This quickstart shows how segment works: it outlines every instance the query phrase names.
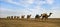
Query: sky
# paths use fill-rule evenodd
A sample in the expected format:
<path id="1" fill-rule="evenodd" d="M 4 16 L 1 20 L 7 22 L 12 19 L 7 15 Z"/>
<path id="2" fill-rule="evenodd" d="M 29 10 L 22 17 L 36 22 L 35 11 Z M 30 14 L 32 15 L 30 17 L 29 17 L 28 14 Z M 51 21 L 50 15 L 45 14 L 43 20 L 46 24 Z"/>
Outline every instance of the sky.
<path id="1" fill-rule="evenodd" d="M 47 13 L 49 15 L 50 12 L 53 13 L 50 17 L 51 18 L 60 18 L 60 0 L 0 0 L 0 17 L 13 16 L 18 16 L 25 15 L 26 18 L 26 15 L 31 15 L 29 14 L 33 15 L 31 17 L 35 18 L 33 17 L 37 14 L 41 15 L 43 13 Z"/>

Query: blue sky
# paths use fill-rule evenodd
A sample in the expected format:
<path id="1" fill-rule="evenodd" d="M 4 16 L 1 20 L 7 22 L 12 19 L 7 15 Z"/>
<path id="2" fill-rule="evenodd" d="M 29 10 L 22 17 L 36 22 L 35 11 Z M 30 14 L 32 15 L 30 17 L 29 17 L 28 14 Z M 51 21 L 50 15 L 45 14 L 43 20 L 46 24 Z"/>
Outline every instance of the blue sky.
<path id="1" fill-rule="evenodd" d="M 36 14 L 40 14 L 39 15 L 43 13 L 45 13 L 49 14 L 51 11 L 53 13 L 51 17 L 54 18 L 60 18 L 60 0 L 0 0 L 0 17 L 12 16 L 16 16 L 27 15 L 31 14 L 33 18 Z"/>

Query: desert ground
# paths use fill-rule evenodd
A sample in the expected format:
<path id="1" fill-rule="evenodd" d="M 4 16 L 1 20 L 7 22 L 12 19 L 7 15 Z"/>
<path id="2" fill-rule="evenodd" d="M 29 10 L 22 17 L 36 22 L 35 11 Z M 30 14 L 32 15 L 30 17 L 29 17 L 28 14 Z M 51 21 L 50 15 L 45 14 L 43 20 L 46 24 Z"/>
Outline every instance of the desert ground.
<path id="1" fill-rule="evenodd" d="M 42 21 L 41 19 L 39 20 L 35 20 L 34 18 L 32 19 L 27 19 L 29 20 L 25 19 L 10 19 L 4 18 L 0 18 L 0 27 L 60 27 L 60 18 L 50 18 L 46 21 Z"/>

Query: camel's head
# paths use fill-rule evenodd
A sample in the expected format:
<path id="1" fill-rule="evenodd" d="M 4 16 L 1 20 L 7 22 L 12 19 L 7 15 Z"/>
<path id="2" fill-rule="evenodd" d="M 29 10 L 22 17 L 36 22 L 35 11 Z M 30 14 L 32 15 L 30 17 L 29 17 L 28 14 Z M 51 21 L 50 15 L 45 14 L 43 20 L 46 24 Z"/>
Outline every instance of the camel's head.
<path id="1" fill-rule="evenodd" d="M 49 13 L 52 14 L 54 13 Z"/>
<path id="2" fill-rule="evenodd" d="M 50 15 L 54 13 L 49 13 L 48 17 L 52 16 Z"/>

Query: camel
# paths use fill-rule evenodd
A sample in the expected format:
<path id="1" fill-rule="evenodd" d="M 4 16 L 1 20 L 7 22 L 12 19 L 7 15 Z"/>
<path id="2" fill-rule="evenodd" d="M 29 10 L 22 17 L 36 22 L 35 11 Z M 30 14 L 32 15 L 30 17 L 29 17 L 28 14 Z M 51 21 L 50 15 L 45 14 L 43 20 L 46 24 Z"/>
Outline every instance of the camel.
<path id="1" fill-rule="evenodd" d="M 17 20 L 18 19 L 21 17 L 17 16 Z"/>
<path id="2" fill-rule="evenodd" d="M 27 19 L 30 19 L 31 15 L 27 15 Z"/>
<path id="3" fill-rule="evenodd" d="M 11 19 L 13 19 L 13 16 L 11 16 Z"/>
<path id="4" fill-rule="evenodd" d="M 14 16 L 14 19 L 16 19 L 16 16 Z"/>
<path id="5" fill-rule="evenodd" d="M 35 19 L 40 19 L 38 18 L 42 17 L 37 14 L 35 17 Z"/>
<path id="6" fill-rule="evenodd" d="M 43 13 L 42 15 L 41 13 L 42 21 L 45 17 L 45 22 L 48 18 L 49 17 L 50 17 L 52 13 L 48 13 L 50 14 L 48 15 L 45 13 Z"/>
<path id="7" fill-rule="evenodd" d="M 21 18 L 24 19 L 25 15 L 22 15 Z"/>
<path id="8" fill-rule="evenodd" d="M 10 19 L 10 16 L 7 16 L 7 19 Z"/>
<path id="9" fill-rule="evenodd" d="M 35 20 L 40 20 L 40 17 L 42 17 L 37 14 L 35 17 Z"/>

